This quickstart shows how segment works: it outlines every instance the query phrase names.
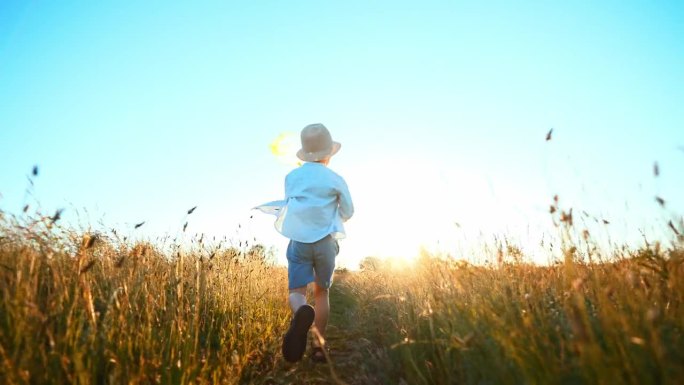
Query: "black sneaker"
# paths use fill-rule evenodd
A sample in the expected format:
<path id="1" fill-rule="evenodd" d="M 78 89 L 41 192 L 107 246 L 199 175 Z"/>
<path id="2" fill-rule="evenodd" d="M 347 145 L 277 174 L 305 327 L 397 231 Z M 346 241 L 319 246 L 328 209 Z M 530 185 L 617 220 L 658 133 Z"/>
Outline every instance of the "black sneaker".
<path id="1" fill-rule="evenodd" d="M 302 306 L 296 311 L 289 328 L 283 339 L 283 343 L 282 350 L 284 358 L 289 362 L 297 362 L 301 359 L 306 349 L 308 332 L 315 318 L 315 312 L 313 307 L 307 304 Z"/>

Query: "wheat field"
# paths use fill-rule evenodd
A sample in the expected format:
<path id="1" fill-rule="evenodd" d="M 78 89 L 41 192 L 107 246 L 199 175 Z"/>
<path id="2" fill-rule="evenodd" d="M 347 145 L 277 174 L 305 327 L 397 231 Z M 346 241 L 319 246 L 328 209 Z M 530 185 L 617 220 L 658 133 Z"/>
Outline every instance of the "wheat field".
<path id="1" fill-rule="evenodd" d="M 656 243 L 634 251 L 622 250 L 609 260 L 590 263 L 580 259 L 578 248 L 566 244 L 564 261 L 546 267 L 527 264 L 522 257 L 500 249 L 490 265 L 477 266 L 449 258 L 424 255 L 409 269 L 400 269 L 376 259 L 359 271 L 338 271 L 331 292 L 332 312 L 328 335 L 331 358 L 329 365 L 313 364 L 306 355 L 299 364 L 286 364 L 280 353 L 281 338 L 289 322 L 286 269 L 273 263 L 262 246 L 236 246 L 196 239 L 190 244 L 161 247 L 150 243 L 131 242 L 112 233 L 78 232 L 61 227 L 57 215 L 22 219 L 0 212 L 0 379 L 7 384 L 522 384 L 684 384 L 684 253 L 680 236 L 669 248 Z"/>

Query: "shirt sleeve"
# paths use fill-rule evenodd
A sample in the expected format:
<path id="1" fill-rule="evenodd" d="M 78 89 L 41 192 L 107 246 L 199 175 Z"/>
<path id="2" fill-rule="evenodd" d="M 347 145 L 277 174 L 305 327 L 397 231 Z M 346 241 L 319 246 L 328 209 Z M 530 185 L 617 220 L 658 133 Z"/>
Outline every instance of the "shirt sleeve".
<path id="1" fill-rule="evenodd" d="M 339 210 L 342 220 L 345 221 L 349 220 L 354 214 L 354 208 L 351 196 L 346 183 L 342 178 L 339 179 L 338 194 Z"/>

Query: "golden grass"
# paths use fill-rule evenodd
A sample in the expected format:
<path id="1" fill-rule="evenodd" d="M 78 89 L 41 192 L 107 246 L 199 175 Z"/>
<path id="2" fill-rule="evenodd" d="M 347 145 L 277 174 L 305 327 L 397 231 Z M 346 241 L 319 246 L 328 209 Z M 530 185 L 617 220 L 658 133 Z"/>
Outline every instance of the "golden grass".
<path id="1" fill-rule="evenodd" d="M 54 216 L 19 222 L 0 213 L 0 379 L 9 384 L 50 383 L 152 383 L 169 384 L 210 383 L 243 384 L 332 383 L 336 377 L 349 384 L 615 384 L 678 384 L 684 376 L 684 253 L 681 246 L 665 250 L 655 245 L 604 263 L 582 263 L 576 258 L 577 248 L 567 244 L 565 262 L 545 267 L 525 264 L 519 254 L 510 261 L 494 256 L 486 259 L 499 262 L 484 267 L 425 255 L 411 269 L 397 270 L 379 263 L 366 265 L 366 271 L 340 273 L 331 292 L 332 317 L 329 338 L 332 361 L 331 367 L 308 364 L 286 365 L 280 356 L 280 342 L 290 317 L 286 301 L 286 269 L 270 264 L 259 246 L 244 250 L 195 242 L 185 248 L 171 245 L 163 252 L 151 244 L 123 242 L 100 234 L 77 234 L 58 227 Z"/>
<path id="2" fill-rule="evenodd" d="M 0 375 L 6 383 L 235 383 L 275 365 L 280 332 L 290 316 L 283 300 L 286 296 L 286 271 L 266 263 L 260 248 L 253 248 L 251 253 L 229 248 L 209 251 L 204 247 L 188 251 L 175 250 L 171 256 L 163 255 L 150 244 L 129 245 L 88 234 L 80 236 L 57 228 L 50 219 L 40 219 L 25 225 L 5 221 L 0 229 Z"/>
<path id="3" fill-rule="evenodd" d="M 684 253 L 681 248 L 663 252 L 657 246 L 610 263 L 584 264 L 569 261 L 549 268 L 517 263 L 503 263 L 496 266 L 478 267 L 449 260 L 423 258 L 415 270 L 400 272 L 381 268 L 351 276 L 346 285 L 360 301 L 358 318 L 364 323 L 369 337 L 386 350 L 396 376 L 412 384 L 451 384 L 455 383 L 536 384 L 677 384 L 684 380 Z"/>

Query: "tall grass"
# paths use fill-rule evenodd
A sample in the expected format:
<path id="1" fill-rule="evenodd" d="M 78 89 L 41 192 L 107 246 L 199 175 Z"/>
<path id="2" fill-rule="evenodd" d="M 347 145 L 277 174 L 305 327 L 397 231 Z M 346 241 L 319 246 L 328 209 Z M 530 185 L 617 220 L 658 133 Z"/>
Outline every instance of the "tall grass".
<path id="1" fill-rule="evenodd" d="M 530 265 L 515 247 L 485 258 L 493 263 L 480 267 L 448 258 L 425 256 L 409 268 L 397 269 L 379 263 L 367 264 L 365 271 L 340 273 L 331 291 L 330 366 L 309 364 L 285 365 L 279 355 L 281 338 L 290 316 L 286 303 L 286 270 L 269 263 L 261 248 L 241 249 L 205 244 L 201 238 L 184 247 L 173 245 L 161 249 L 148 243 L 130 242 L 101 234 L 74 232 L 58 227 L 58 216 L 19 221 L 0 214 L 0 382 L 12 384 L 46 383 L 171 384 L 201 383 L 250 384 L 329 383 L 374 384 L 676 384 L 684 382 L 684 257 L 681 239 L 668 249 L 656 245 L 606 258 L 589 249 L 593 258 L 580 259 L 578 248 L 566 237 L 564 261 L 550 266 Z"/>
<path id="2" fill-rule="evenodd" d="M 177 247 L 163 253 L 150 244 L 121 242 L 96 234 L 79 234 L 61 229 L 54 223 L 57 218 L 41 218 L 20 223 L 6 216 L 0 220 L 0 377 L 3 383 L 113 383 L 243 383 L 275 366 L 280 335 L 290 315 L 283 301 L 286 296 L 286 271 L 268 263 L 259 247 L 246 252 L 233 248 L 211 247 L 196 243 L 191 251 Z"/>
<path id="3" fill-rule="evenodd" d="M 480 267 L 448 259 L 422 258 L 414 269 L 398 271 L 382 266 L 349 276 L 343 287 L 359 300 L 357 319 L 367 335 L 386 353 L 385 365 L 391 369 L 393 378 L 415 384 L 684 384 L 684 252 L 681 247 L 665 251 L 655 245 L 610 262 L 598 263 L 582 263 L 572 258 L 553 266 L 543 267 L 516 262 Z"/>

